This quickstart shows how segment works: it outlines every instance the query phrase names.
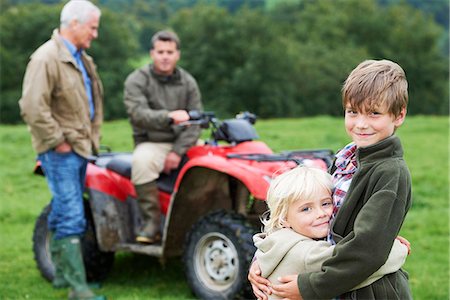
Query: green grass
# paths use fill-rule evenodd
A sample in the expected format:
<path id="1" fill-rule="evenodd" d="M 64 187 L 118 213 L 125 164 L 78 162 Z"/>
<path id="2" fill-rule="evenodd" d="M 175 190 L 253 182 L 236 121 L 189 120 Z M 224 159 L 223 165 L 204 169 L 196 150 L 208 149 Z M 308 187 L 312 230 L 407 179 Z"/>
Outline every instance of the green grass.
<path id="1" fill-rule="evenodd" d="M 449 207 L 448 203 L 449 191 L 449 156 L 448 152 L 449 138 L 449 122 L 447 117 L 408 116 L 406 122 L 398 132 L 405 149 L 405 158 L 410 168 L 413 180 L 413 205 L 404 224 L 401 234 L 410 240 L 412 247 L 412 254 L 408 257 L 405 268 L 410 273 L 410 283 L 415 299 L 449 299 Z M 24 125 L 18 126 L 0 126 L 0 282 L 0 299 L 65 299 L 67 291 L 63 290 L 56 291 L 42 278 L 37 270 L 33 259 L 31 237 L 35 219 L 50 198 L 45 180 L 32 174 L 35 156 L 31 149 L 29 133 Z M 156 258 L 139 255 L 122 253 L 116 255 L 116 261 L 112 272 L 99 291 L 112 299 L 188 299 L 193 297 L 185 281 L 181 262 L 177 259 L 170 259 L 162 266 Z M 341 118 L 315 117 L 316 118 L 294 119 L 260 120 L 256 125 L 259 135 L 274 151 L 322 148 L 337 150 L 348 142 Z M 103 144 L 111 146 L 114 151 L 132 151 L 131 128 L 126 120 L 105 123 L 103 130 Z"/>

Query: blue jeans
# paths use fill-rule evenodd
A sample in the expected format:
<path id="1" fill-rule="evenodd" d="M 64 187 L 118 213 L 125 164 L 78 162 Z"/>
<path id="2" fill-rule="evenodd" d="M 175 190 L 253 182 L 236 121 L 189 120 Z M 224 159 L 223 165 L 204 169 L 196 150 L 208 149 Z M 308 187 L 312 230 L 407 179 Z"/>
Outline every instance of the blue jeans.
<path id="1" fill-rule="evenodd" d="M 51 204 L 51 211 L 48 217 L 48 224 L 49 230 L 54 231 L 54 239 L 61 239 L 69 236 L 80 235 L 84 234 L 86 225 L 83 201 L 83 195 L 85 184 L 85 180 L 87 165 L 87 160 L 74 152 L 63 153 L 59 153 L 53 150 L 37 155 L 44 171 L 52 197 Z"/>

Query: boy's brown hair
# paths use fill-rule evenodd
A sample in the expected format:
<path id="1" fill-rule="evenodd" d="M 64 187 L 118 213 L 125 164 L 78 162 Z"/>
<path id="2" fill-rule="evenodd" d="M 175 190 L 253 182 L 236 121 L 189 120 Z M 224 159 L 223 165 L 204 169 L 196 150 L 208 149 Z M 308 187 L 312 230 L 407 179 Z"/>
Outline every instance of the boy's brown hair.
<path id="1" fill-rule="evenodd" d="M 388 60 L 365 60 L 356 67 L 350 74 L 343 85 L 342 92 L 342 102 L 344 110 L 348 104 L 354 109 L 361 111 L 369 111 L 376 110 L 380 107 L 386 105 L 388 112 L 396 117 L 400 114 L 402 109 L 407 107 L 408 99 L 408 85 L 404 70 L 397 64 Z"/>

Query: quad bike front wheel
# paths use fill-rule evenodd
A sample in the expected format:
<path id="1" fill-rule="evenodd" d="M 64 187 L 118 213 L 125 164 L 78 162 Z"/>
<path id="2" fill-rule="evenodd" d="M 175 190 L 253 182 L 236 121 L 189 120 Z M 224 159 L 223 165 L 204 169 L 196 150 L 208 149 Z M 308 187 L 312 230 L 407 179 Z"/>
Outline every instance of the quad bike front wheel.
<path id="1" fill-rule="evenodd" d="M 86 231 L 81 240 L 82 253 L 85 266 L 87 280 L 90 282 L 95 282 L 104 280 L 112 268 L 114 260 L 114 252 L 104 252 L 99 250 L 97 243 L 92 217 L 89 210 L 85 208 L 85 212 L 87 224 Z M 51 259 L 50 244 L 50 232 L 47 225 L 47 219 L 50 212 L 50 205 L 47 205 L 42 212 L 36 221 L 33 236 L 33 247 L 34 257 L 38 268 L 43 277 L 50 281 L 54 280 L 55 268 Z"/>
<path id="2" fill-rule="evenodd" d="M 185 249 L 183 258 L 187 280 L 192 290 L 196 296 L 202 299 L 232 299 L 243 298 L 251 294 L 251 290 L 247 278 L 248 270 L 255 251 L 256 250 L 252 241 L 252 236 L 255 232 L 254 228 L 248 224 L 243 216 L 237 214 L 224 211 L 220 211 L 208 215 L 199 220 L 192 228 L 186 239 Z"/>

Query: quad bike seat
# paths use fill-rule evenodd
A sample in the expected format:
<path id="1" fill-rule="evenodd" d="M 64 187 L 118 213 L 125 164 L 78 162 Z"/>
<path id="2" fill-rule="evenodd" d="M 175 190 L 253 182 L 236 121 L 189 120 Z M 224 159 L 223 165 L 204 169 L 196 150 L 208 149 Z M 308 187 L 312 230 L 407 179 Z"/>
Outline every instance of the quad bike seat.
<path id="1" fill-rule="evenodd" d="M 100 155 L 97 159 L 95 163 L 97 166 L 104 167 L 129 179 L 131 179 L 132 157 L 132 153 L 105 153 Z M 171 171 L 170 174 L 161 173 L 159 178 L 157 180 L 157 184 L 159 189 L 168 193 L 172 193 L 174 188 L 175 183 L 178 175 L 181 169 L 188 160 L 187 156 L 184 154 L 180 163 L 179 167 L 175 170 Z"/>

